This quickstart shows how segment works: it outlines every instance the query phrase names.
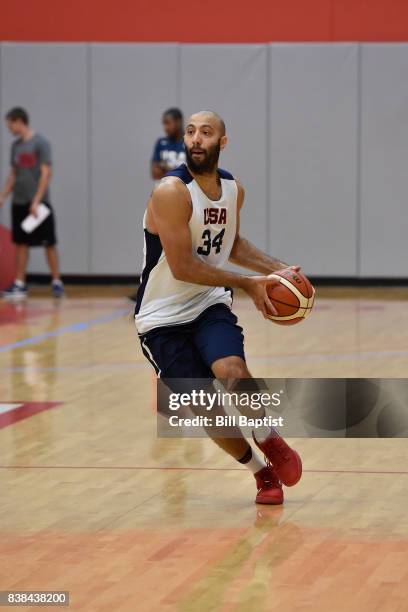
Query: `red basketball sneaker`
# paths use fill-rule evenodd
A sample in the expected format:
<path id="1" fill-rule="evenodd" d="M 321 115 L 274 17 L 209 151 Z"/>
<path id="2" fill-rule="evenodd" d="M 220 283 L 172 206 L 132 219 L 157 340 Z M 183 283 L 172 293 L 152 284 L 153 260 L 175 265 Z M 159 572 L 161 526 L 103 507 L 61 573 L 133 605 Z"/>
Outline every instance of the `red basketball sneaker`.
<path id="1" fill-rule="evenodd" d="M 302 464 L 301 459 L 298 453 L 290 447 L 276 431 L 272 429 L 271 432 L 264 441 L 257 441 L 252 431 L 252 435 L 255 443 L 265 456 L 271 463 L 278 477 L 283 484 L 287 486 L 293 486 L 300 480 L 302 473 Z"/>
<path id="2" fill-rule="evenodd" d="M 272 466 L 268 465 L 254 474 L 258 491 L 255 500 L 256 503 L 263 504 L 279 505 L 284 502 L 282 486 Z"/>

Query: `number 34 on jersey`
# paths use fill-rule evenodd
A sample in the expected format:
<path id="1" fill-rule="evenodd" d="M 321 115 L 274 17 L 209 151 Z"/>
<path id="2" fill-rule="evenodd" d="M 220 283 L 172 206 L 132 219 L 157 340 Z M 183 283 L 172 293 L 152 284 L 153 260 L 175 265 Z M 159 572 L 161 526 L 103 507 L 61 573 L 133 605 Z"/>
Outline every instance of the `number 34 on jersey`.
<path id="1" fill-rule="evenodd" d="M 208 227 L 202 232 L 202 244 L 197 249 L 197 254 L 206 256 L 210 255 L 212 248 L 218 254 L 221 250 L 223 238 L 225 233 L 225 228 L 214 235 Z M 227 208 L 205 208 L 203 212 L 204 216 L 204 225 L 212 224 L 225 225 L 227 221 Z"/>

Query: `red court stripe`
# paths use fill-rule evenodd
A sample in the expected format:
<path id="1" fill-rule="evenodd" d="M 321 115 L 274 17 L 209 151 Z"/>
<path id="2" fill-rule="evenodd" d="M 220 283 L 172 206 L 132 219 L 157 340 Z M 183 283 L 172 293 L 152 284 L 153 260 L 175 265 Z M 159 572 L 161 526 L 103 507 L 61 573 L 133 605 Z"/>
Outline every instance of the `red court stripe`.
<path id="1" fill-rule="evenodd" d="M 242 472 L 247 471 L 243 468 L 221 468 L 199 467 L 143 466 L 88 466 L 58 465 L 54 466 L 28 465 L 0 465 L 0 469 L 74 469 L 107 470 L 152 470 L 175 471 L 240 471 Z M 345 474 L 356 474 L 399 475 L 408 475 L 408 470 L 399 471 L 357 470 L 334 470 L 304 469 L 303 473 L 319 473 L 334 474 L 338 473 Z"/>
<path id="2" fill-rule="evenodd" d="M 53 408 L 62 404 L 62 402 L 25 402 L 23 405 L 8 412 L 0 414 L 0 429 L 1 429 L 39 413 Z M 21 402 L 15 401 L 9 403 L 23 403 Z"/>

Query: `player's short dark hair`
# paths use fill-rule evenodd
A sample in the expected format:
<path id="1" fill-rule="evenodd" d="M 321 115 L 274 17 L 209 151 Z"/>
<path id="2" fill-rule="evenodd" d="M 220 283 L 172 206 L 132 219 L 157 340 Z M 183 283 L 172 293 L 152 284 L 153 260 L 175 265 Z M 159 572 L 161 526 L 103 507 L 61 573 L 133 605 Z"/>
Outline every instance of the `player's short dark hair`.
<path id="1" fill-rule="evenodd" d="M 30 124 L 29 123 L 29 116 L 27 112 L 24 108 L 20 107 L 14 107 L 8 111 L 6 115 L 6 119 L 11 121 L 15 121 L 19 120 L 26 125 Z"/>
<path id="2" fill-rule="evenodd" d="M 183 114 L 181 110 L 176 107 L 172 107 L 168 109 L 163 113 L 163 116 L 171 116 L 174 120 L 178 120 L 182 121 L 183 119 Z"/>

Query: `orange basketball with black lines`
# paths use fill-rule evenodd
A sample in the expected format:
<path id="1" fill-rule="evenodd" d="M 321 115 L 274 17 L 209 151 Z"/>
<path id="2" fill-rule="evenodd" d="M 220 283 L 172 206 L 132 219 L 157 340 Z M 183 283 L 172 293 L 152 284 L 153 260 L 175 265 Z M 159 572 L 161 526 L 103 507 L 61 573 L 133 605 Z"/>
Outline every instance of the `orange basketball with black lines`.
<path id="1" fill-rule="evenodd" d="M 267 277 L 279 281 L 279 284 L 267 287 L 267 292 L 270 299 L 277 311 L 277 316 L 272 313 L 268 314 L 268 318 L 275 323 L 282 325 L 294 325 L 304 320 L 310 313 L 314 304 L 315 290 L 306 276 L 289 268 L 286 268 L 275 272 Z"/>

